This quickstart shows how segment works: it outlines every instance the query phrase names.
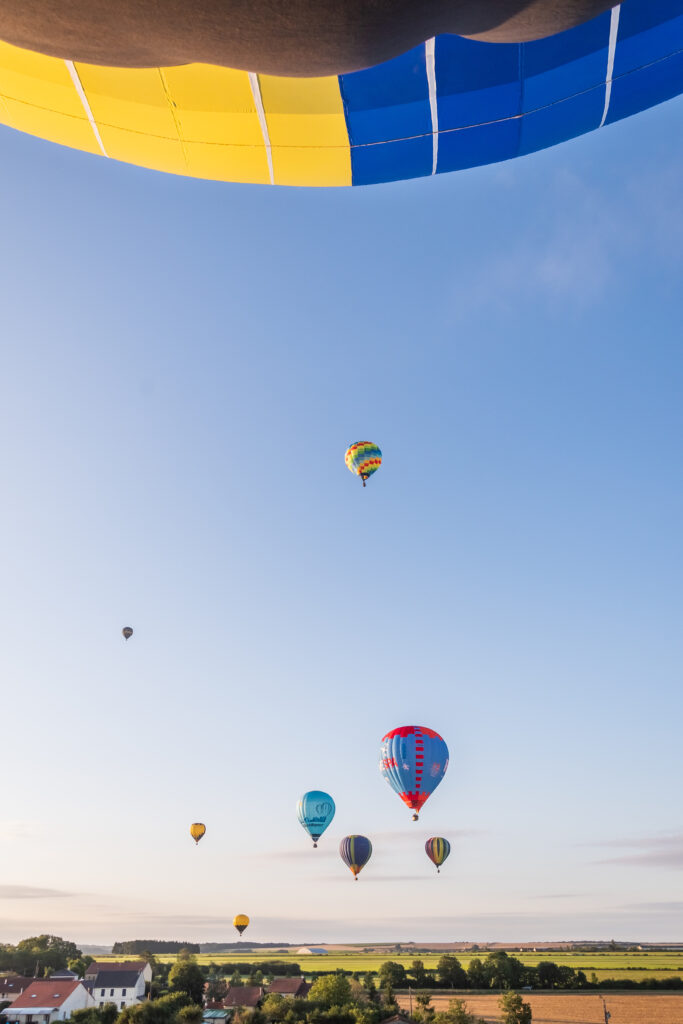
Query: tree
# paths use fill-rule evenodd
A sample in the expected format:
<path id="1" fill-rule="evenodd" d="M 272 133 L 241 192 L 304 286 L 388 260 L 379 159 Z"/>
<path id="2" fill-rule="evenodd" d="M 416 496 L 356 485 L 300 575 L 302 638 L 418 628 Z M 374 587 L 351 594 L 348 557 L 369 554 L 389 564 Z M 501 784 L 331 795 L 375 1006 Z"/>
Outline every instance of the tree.
<path id="1" fill-rule="evenodd" d="M 421 1022 L 421 1024 L 431 1024 L 434 1018 L 435 1012 L 434 1008 L 430 1006 L 431 1000 L 431 996 L 427 993 L 417 994 L 416 1001 L 418 1005 L 418 1009 L 414 1015 L 415 1019 Z"/>
<path id="2" fill-rule="evenodd" d="M 556 987 L 559 979 L 558 967 L 554 962 L 548 961 L 540 961 L 536 967 L 538 983 L 539 987 L 548 989 Z"/>
<path id="3" fill-rule="evenodd" d="M 267 995 L 262 1004 L 262 1011 L 267 1020 L 273 1022 L 279 1022 L 283 1021 L 288 1011 L 288 1003 L 284 996 L 278 993 L 273 993 Z"/>
<path id="4" fill-rule="evenodd" d="M 81 957 L 70 959 L 67 964 L 68 969 L 73 971 L 77 974 L 79 978 L 83 978 L 88 966 L 93 962 L 93 958 L 89 956 L 81 956 Z"/>
<path id="5" fill-rule="evenodd" d="M 79 958 L 82 952 L 74 943 L 57 936 L 43 934 L 22 940 L 17 945 L 15 950 L 16 958 L 14 968 L 25 974 L 33 974 L 35 969 L 44 973 L 47 968 L 54 970 L 66 967 L 69 960 Z"/>
<path id="6" fill-rule="evenodd" d="M 172 993 L 185 993 L 193 1002 L 201 1004 L 203 999 L 205 979 L 201 968 L 192 960 L 179 961 L 173 965 L 169 974 L 169 987 Z"/>
<path id="7" fill-rule="evenodd" d="M 206 992 L 206 1000 L 213 1002 L 219 1002 L 223 1000 L 227 993 L 227 985 L 224 979 L 220 978 L 213 978 L 208 981 Z"/>
<path id="8" fill-rule="evenodd" d="M 203 1008 L 201 1005 L 191 1004 L 180 1009 L 175 1017 L 174 1024 L 201 1024 L 203 1015 Z"/>
<path id="9" fill-rule="evenodd" d="M 502 1012 L 502 1024 L 531 1024 L 532 1018 L 532 1012 L 530 1004 L 523 1002 L 521 995 L 518 993 L 510 991 L 503 994 L 498 1002 Z"/>
<path id="10" fill-rule="evenodd" d="M 418 987 L 424 987 L 427 976 L 423 961 L 420 959 L 414 959 L 412 965 L 408 972 L 412 975 Z"/>
<path id="11" fill-rule="evenodd" d="M 483 965 L 484 973 L 487 980 L 487 987 L 506 989 L 516 988 L 523 984 L 525 971 L 523 964 L 518 959 L 509 956 L 503 951 L 497 951 L 490 954 Z"/>
<path id="12" fill-rule="evenodd" d="M 436 1014 L 434 1020 L 434 1024 L 481 1024 L 481 1019 L 472 1014 L 467 1011 L 466 1003 L 462 1000 L 458 999 L 454 999 L 449 1001 L 448 1010 Z"/>
<path id="13" fill-rule="evenodd" d="M 151 1001 L 147 1001 L 126 1007 L 122 1010 L 117 1020 L 117 1024 L 173 1024 L 180 1009 L 189 1003 L 189 997 L 183 992 L 176 992 Z"/>
<path id="14" fill-rule="evenodd" d="M 177 954 L 177 960 L 181 961 L 196 960 L 193 951 L 188 947 L 182 947 Z"/>
<path id="15" fill-rule="evenodd" d="M 119 1010 L 116 1004 L 110 1002 L 101 1007 L 91 1007 L 84 1009 L 72 1011 L 71 1018 L 73 1024 L 114 1024 L 119 1015 Z"/>
<path id="16" fill-rule="evenodd" d="M 309 993 L 309 1000 L 319 1003 L 323 1008 L 342 1007 L 351 1001 L 351 987 L 347 978 L 339 974 L 332 974 L 318 978 L 313 984 Z"/>
<path id="17" fill-rule="evenodd" d="M 475 989 L 479 989 L 488 987 L 488 977 L 481 959 L 475 956 L 470 962 L 467 969 L 467 973 L 470 987 Z"/>
<path id="18" fill-rule="evenodd" d="M 236 967 L 231 976 L 229 981 L 230 987 L 238 987 L 243 984 L 241 975 L 238 969 Z"/>
<path id="19" fill-rule="evenodd" d="M 466 987 L 468 979 L 466 973 L 457 957 L 449 954 L 445 954 L 440 959 L 437 966 L 437 976 L 442 983 L 453 988 L 457 987 L 460 988 Z"/>
<path id="20" fill-rule="evenodd" d="M 369 998 L 372 1002 L 375 1002 L 377 997 L 377 990 L 372 972 L 367 972 L 363 977 L 363 986 Z"/>
<path id="21" fill-rule="evenodd" d="M 565 965 L 560 965 L 558 968 L 558 974 L 557 987 L 567 989 L 575 987 L 577 979 L 574 969 Z"/>
<path id="22" fill-rule="evenodd" d="M 398 1013 L 398 1005 L 395 999 L 392 985 L 388 983 L 382 988 L 382 1002 L 385 1009 L 390 1009 L 393 1013 L 393 1008 L 395 1007 Z"/>
<path id="23" fill-rule="evenodd" d="M 387 961 L 380 966 L 379 971 L 380 986 L 384 987 L 389 984 L 392 988 L 401 987 L 405 987 L 407 983 L 406 971 L 402 964 L 392 961 Z"/>
<path id="24" fill-rule="evenodd" d="M 350 995 L 350 1001 L 357 1006 L 361 1007 L 369 1003 L 370 1001 L 367 991 L 357 978 L 352 977 L 349 979 Z"/>

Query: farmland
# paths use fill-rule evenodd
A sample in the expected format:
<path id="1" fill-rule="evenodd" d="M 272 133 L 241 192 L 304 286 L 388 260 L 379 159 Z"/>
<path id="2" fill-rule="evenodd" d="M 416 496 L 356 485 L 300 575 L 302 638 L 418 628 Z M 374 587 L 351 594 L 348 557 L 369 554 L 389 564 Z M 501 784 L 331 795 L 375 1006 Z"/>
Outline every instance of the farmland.
<path id="1" fill-rule="evenodd" d="M 199 954 L 196 959 L 200 964 L 251 963 L 275 959 L 280 962 L 300 965 L 304 974 L 311 972 L 332 972 L 338 969 L 361 973 L 376 971 L 387 960 L 399 962 L 408 970 L 414 959 L 422 960 L 426 969 L 435 969 L 441 956 L 446 952 L 453 952 L 466 969 L 473 957 L 486 957 L 488 950 L 472 951 L 433 949 L 428 951 L 428 947 L 402 948 L 400 952 L 393 946 L 375 947 L 329 947 L 327 955 L 299 954 L 293 947 L 278 947 Z M 582 971 L 589 977 L 595 973 L 599 981 L 610 979 L 629 979 L 639 982 L 646 978 L 667 979 L 679 974 L 683 978 L 683 952 L 637 951 L 557 951 L 542 949 L 520 952 L 509 948 L 509 953 L 526 965 L 534 966 L 544 959 Z M 158 955 L 159 961 L 174 962 L 175 955 Z"/>
<path id="2" fill-rule="evenodd" d="M 611 1014 L 611 1024 L 680 1024 L 683 1019 L 683 994 L 628 993 L 610 992 L 604 994 L 607 1007 Z M 603 1002 L 600 994 L 591 993 L 524 993 L 524 999 L 531 1004 L 534 1024 L 604 1024 Z M 474 994 L 462 996 L 469 1010 L 491 1024 L 498 1024 L 501 1018 L 497 995 Z M 446 1008 L 450 996 L 434 995 L 432 1004 L 438 1011 Z M 410 1010 L 409 996 L 400 995 L 398 1000 L 402 1010 Z"/>

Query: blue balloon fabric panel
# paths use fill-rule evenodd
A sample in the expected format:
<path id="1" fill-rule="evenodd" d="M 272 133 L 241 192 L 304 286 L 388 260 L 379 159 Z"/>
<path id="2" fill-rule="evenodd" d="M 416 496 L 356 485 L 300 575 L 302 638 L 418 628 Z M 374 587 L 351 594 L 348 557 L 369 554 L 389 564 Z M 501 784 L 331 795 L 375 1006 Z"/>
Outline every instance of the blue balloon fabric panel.
<path id="1" fill-rule="evenodd" d="M 351 149 L 352 177 L 355 186 L 451 171 L 508 159 L 555 145 L 673 97 L 683 90 L 683 8 L 680 0 L 628 0 L 623 4 L 570 31 L 525 44 L 488 44 L 453 36 L 439 36 L 383 65 L 339 77 Z"/>

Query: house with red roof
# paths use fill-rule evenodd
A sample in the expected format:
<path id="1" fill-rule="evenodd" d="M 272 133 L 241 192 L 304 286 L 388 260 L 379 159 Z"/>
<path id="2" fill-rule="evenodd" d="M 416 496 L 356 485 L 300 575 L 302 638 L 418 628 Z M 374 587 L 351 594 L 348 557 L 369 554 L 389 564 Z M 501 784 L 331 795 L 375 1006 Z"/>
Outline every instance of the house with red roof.
<path id="1" fill-rule="evenodd" d="M 48 1024 L 69 1019 L 74 1010 L 95 1007 L 95 1001 L 81 981 L 64 979 L 32 981 L 3 1013 L 9 1024 Z"/>
<path id="2" fill-rule="evenodd" d="M 223 1008 L 239 1007 L 245 1009 L 255 1009 L 259 1004 L 263 997 L 264 991 L 262 986 L 230 986 L 223 1000 Z"/>
<path id="3" fill-rule="evenodd" d="M 281 978 L 274 978 L 268 988 L 268 994 L 279 994 L 286 997 L 297 998 L 307 998 L 311 985 L 307 983 L 304 977 L 283 977 Z"/>

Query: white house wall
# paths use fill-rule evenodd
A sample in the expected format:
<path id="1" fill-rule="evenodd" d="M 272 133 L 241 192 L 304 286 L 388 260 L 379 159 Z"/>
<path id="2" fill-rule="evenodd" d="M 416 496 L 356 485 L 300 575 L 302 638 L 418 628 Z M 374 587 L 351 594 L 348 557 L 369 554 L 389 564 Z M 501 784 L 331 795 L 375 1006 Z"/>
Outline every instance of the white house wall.
<path id="1" fill-rule="evenodd" d="M 95 1001 L 81 983 L 64 1001 L 55 1013 L 51 1016 L 51 1020 L 63 1020 L 69 1017 L 74 1010 L 87 1008 L 95 1005 Z"/>
<path id="2" fill-rule="evenodd" d="M 144 974 L 141 973 L 134 988 L 127 986 L 123 995 L 124 987 L 108 987 L 104 989 L 105 995 L 101 994 L 103 990 L 99 987 L 93 989 L 94 1001 L 99 1006 L 108 1003 L 115 1003 L 117 1008 L 121 1009 L 122 1005 L 127 1006 L 134 1005 L 144 998 L 145 994 L 145 981 Z"/>

